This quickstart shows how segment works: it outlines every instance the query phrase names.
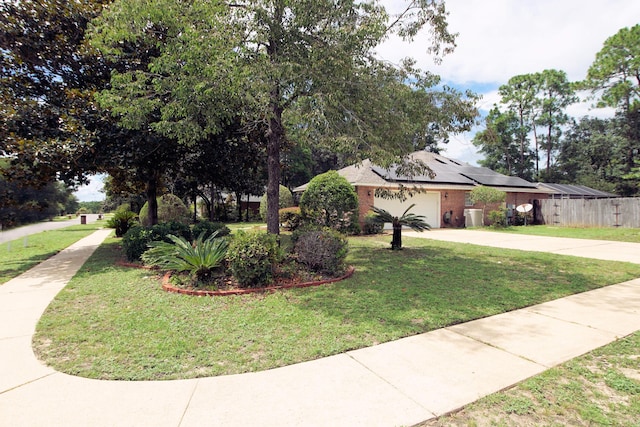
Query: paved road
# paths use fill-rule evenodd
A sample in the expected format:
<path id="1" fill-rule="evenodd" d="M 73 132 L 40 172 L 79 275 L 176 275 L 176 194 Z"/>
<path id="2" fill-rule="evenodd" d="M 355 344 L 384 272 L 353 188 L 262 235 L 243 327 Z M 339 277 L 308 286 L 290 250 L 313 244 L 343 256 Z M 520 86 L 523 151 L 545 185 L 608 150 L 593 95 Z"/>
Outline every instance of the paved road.
<path id="1" fill-rule="evenodd" d="M 72 217 L 74 218 L 64 221 L 46 221 L 24 226 L 19 227 L 7 230 L 0 231 L 0 243 L 2 243 L 18 239 L 30 235 L 39 233 L 45 231 L 58 229 L 80 224 L 80 217 Z M 91 223 L 96 221 L 98 217 L 98 214 L 87 214 L 87 223 Z"/>

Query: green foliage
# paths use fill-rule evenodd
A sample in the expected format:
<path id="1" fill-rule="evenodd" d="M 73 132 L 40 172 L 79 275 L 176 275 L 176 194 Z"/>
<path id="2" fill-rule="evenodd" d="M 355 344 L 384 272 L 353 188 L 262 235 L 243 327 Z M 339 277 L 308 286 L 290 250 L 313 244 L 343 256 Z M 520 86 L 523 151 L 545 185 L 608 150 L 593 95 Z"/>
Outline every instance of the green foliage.
<path id="1" fill-rule="evenodd" d="M 79 202 L 78 204 L 81 209 L 85 209 L 88 213 L 98 214 L 103 212 L 103 202 L 99 201 L 91 201 L 87 202 Z M 129 210 L 131 209 L 126 209 Z"/>
<path id="2" fill-rule="evenodd" d="M 363 146 L 379 158 L 396 158 L 420 145 L 425 146 L 453 131 L 469 130 L 476 114 L 475 95 L 448 88 L 435 90 L 440 80 L 431 73 L 417 69 L 411 58 L 397 66 L 371 58 L 370 52 L 392 34 L 409 41 L 423 28 L 430 30 L 429 51 L 438 58 L 453 50 L 456 35 L 448 32 L 444 3 L 426 1 L 414 2 L 389 25 L 389 14 L 383 5 L 367 2 L 299 1 L 247 2 L 236 8 L 229 8 L 220 3 L 154 0 L 145 2 L 114 2 L 95 23 L 91 41 L 107 56 L 121 56 L 132 62 L 112 74 L 110 89 L 99 94 L 100 103 L 113 111 L 124 126 L 153 130 L 182 144 L 218 136 L 223 126 L 238 114 L 264 126 L 259 132 L 269 138 L 268 163 L 269 188 L 275 189 L 281 178 L 281 152 L 289 145 L 288 140 L 310 142 L 341 151 L 348 155 L 361 155 Z M 276 191 L 270 191 L 268 226 L 269 233 L 278 233 Z M 132 52 L 144 57 L 135 62 L 126 56 Z M 238 140 L 241 145 L 253 139 L 249 137 Z"/>
<path id="3" fill-rule="evenodd" d="M 35 186 L 21 180 L 10 179 L 4 178 L 11 173 L 4 165 L 4 160 L 0 164 L 0 225 L 5 229 L 23 224 L 27 224 L 53 218 L 64 212 L 73 213 L 77 208 L 68 211 L 66 207 L 73 208 L 75 199 L 69 188 L 58 182 L 51 182 L 41 186 Z"/>
<path id="4" fill-rule="evenodd" d="M 594 91 L 600 98 L 600 106 L 616 107 L 626 110 L 640 99 L 640 82 L 637 77 L 640 73 L 640 23 L 630 28 L 626 27 L 621 29 L 615 34 L 606 40 L 602 48 L 596 55 L 595 60 L 588 70 L 587 78 L 581 85 Z"/>
<path id="5" fill-rule="evenodd" d="M 376 213 L 370 210 L 365 216 L 363 230 L 363 234 L 370 235 L 375 234 L 379 234 L 383 231 L 384 227 L 384 223 L 376 220 Z"/>
<path id="6" fill-rule="evenodd" d="M 500 209 L 498 210 L 493 210 L 488 213 L 488 217 L 490 224 L 491 222 L 491 227 L 496 228 L 503 228 L 507 226 L 506 222 L 507 220 L 507 209 Z"/>
<path id="7" fill-rule="evenodd" d="M 471 190 L 470 196 L 472 203 L 483 203 L 484 205 L 504 202 L 506 198 L 506 192 L 490 187 L 480 185 Z"/>
<path id="8" fill-rule="evenodd" d="M 180 198 L 172 194 L 165 194 L 157 199 L 158 207 L 158 223 L 169 222 L 178 222 L 188 224 L 191 220 L 189 211 Z M 140 221 L 143 226 L 149 226 L 148 217 L 148 202 L 143 205 L 143 206 L 139 213 Z"/>
<path id="9" fill-rule="evenodd" d="M 120 210 L 119 208 L 107 222 L 107 227 L 115 229 L 116 237 L 123 237 L 131 227 L 133 227 L 137 222 L 138 216 L 134 212 L 127 210 Z"/>
<path id="10" fill-rule="evenodd" d="M 227 254 L 227 258 L 231 273 L 241 286 L 248 287 L 263 287 L 271 283 L 273 276 L 273 270 L 279 259 L 279 250 L 277 241 L 275 235 L 262 233 L 246 233 L 240 230 L 234 237 L 229 247 Z"/>
<path id="11" fill-rule="evenodd" d="M 122 246 L 128 260 L 133 261 L 139 260 L 144 252 L 149 248 L 149 244 L 153 241 L 158 241 L 162 240 L 170 243 L 171 241 L 167 236 L 171 234 L 182 237 L 186 240 L 191 239 L 191 231 L 189 227 L 180 223 L 173 222 L 171 223 L 165 223 L 157 224 L 151 227 L 135 226 L 128 230 L 124 235 L 122 241 Z"/>
<path id="12" fill-rule="evenodd" d="M 217 236 L 222 237 L 230 234 L 230 230 L 225 224 L 218 222 L 213 222 L 204 220 L 199 222 L 192 227 L 192 232 L 193 236 L 198 236 L 202 233 L 204 233 L 204 237 L 205 239 L 217 231 Z"/>
<path id="13" fill-rule="evenodd" d="M 279 200 L 278 209 L 288 208 L 294 206 L 294 202 L 292 192 L 286 187 L 280 184 L 279 189 Z M 259 213 L 263 221 L 266 220 L 268 207 L 267 200 L 267 194 L 265 193 L 262 197 L 260 201 Z"/>
<path id="14" fill-rule="evenodd" d="M 533 161 L 534 155 L 529 146 L 529 142 L 525 137 L 520 134 L 523 126 L 527 129 L 531 128 L 521 124 L 516 112 L 510 110 L 503 113 L 495 106 L 485 119 L 486 129 L 476 133 L 473 139 L 473 144 L 479 148 L 486 158 L 479 161 L 480 165 L 509 176 L 517 176 L 524 179 L 531 180 L 534 174 Z"/>
<path id="15" fill-rule="evenodd" d="M 345 259 L 348 253 L 348 242 L 345 236 L 333 229 L 329 228 L 324 228 L 321 230 L 309 231 L 300 235 L 296 241 L 294 251 L 299 261 L 313 271 L 324 274 L 335 276 L 344 272 L 345 268 Z"/>
<path id="16" fill-rule="evenodd" d="M 358 197 L 352 185 L 336 171 L 330 171 L 312 178 L 300 201 L 300 207 L 303 218 L 320 226 L 333 228 L 339 231 L 346 232 L 352 227 L 352 223 L 357 221 Z"/>
<path id="17" fill-rule="evenodd" d="M 204 230 L 192 243 L 181 237 L 177 237 L 171 234 L 167 235 L 172 244 L 164 241 L 154 241 L 149 244 L 149 249 L 143 253 L 141 259 L 145 264 L 179 272 L 188 272 L 194 278 L 196 283 L 206 282 L 211 277 L 211 273 L 223 263 L 228 246 L 226 239 L 219 237 L 217 231 L 205 238 Z"/>
<path id="18" fill-rule="evenodd" d="M 290 231 L 294 231 L 300 227 L 302 223 L 301 211 L 299 207 L 290 207 L 288 208 L 284 208 L 279 210 L 279 217 L 280 223 L 284 226 L 286 230 Z"/>

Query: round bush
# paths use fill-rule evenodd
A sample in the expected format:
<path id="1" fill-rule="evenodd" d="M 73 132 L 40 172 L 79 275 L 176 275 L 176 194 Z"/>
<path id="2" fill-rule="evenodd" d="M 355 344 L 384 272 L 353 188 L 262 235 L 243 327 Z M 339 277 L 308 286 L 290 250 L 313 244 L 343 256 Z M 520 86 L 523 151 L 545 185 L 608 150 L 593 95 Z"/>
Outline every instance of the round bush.
<path id="1" fill-rule="evenodd" d="M 353 225 L 357 220 L 358 197 L 352 185 L 336 171 L 330 171 L 312 178 L 300 201 L 302 217 L 321 226 L 328 227 L 344 232 L 355 229 Z"/>
<path id="2" fill-rule="evenodd" d="M 290 207 L 294 206 L 293 196 L 291 192 L 286 186 L 280 185 L 279 188 L 279 204 L 278 208 L 281 209 Z M 265 193 L 262 197 L 260 202 L 259 213 L 263 221 L 266 221 L 267 213 L 267 194 Z"/>
<path id="3" fill-rule="evenodd" d="M 158 209 L 158 223 L 179 222 L 185 224 L 190 223 L 190 212 L 180 198 L 172 194 L 166 194 L 158 198 L 157 197 Z M 148 219 L 148 202 L 146 202 L 141 209 L 139 215 L 140 221 L 143 226 L 150 226 Z"/>
<path id="4" fill-rule="evenodd" d="M 151 227 L 135 226 L 129 229 L 124 235 L 122 241 L 122 245 L 126 256 L 129 261 L 139 261 L 142 255 L 149 247 L 149 243 L 153 241 L 165 241 L 172 244 L 172 241 L 166 237 L 170 234 L 190 240 L 191 238 L 191 230 L 187 225 L 175 222 L 158 224 Z"/>
<path id="5" fill-rule="evenodd" d="M 279 256 L 278 244 L 275 235 L 262 233 L 250 233 L 238 232 L 234 237 L 227 251 L 227 259 L 231 273 L 241 286 L 248 287 L 262 287 L 268 285 L 273 280 L 273 268 L 277 264 Z"/>
<path id="6" fill-rule="evenodd" d="M 365 215 L 363 229 L 363 233 L 367 235 L 378 234 L 382 233 L 384 227 L 384 223 L 375 220 L 376 214 L 371 211 Z"/>
<path id="7" fill-rule="evenodd" d="M 218 231 L 218 237 L 226 236 L 230 234 L 230 230 L 225 224 L 218 222 L 205 221 L 201 221 L 193 226 L 192 230 L 192 234 L 194 238 L 199 237 L 201 233 L 205 232 L 203 239 L 207 238 L 216 231 Z"/>
<path id="8" fill-rule="evenodd" d="M 290 207 L 288 208 L 284 208 L 279 210 L 279 221 L 286 229 L 290 231 L 294 231 L 299 228 L 302 223 L 301 211 L 299 207 Z"/>
<path id="9" fill-rule="evenodd" d="M 295 251 L 298 261 L 305 265 L 313 271 L 323 274 L 335 276 L 345 271 L 345 259 L 348 252 L 348 242 L 344 235 L 332 229 L 326 228 L 319 230 L 309 231 L 299 235 L 296 240 Z"/>

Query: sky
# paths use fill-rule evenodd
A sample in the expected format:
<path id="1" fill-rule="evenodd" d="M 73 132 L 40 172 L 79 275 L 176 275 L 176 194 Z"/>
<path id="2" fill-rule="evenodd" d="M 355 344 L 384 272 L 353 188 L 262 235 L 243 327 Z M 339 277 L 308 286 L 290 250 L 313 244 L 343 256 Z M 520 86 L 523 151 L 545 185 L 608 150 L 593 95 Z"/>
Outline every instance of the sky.
<path id="1" fill-rule="evenodd" d="M 424 36 L 409 45 L 392 39 L 378 49 L 379 56 L 395 63 L 402 57 L 409 56 L 416 58 L 421 68 L 440 75 L 444 83 L 459 89 L 470 89 L 484 97 L 478 105 L 481 114 L 486 114 L 500 99 L 496 92 L 499 86 L 507 83 L 510 78 L 517 75 L 540 72 L 546 69 L 555 69 L 565 71 L 570 82 L 584 79 L 589 68 L 606 39 L 625 27 L 629 27 L 640 23 L 640 0 L 445 0 L 446 7 L 449 12 L 448 22 L 450 31 L 459 33 L 455 52 L 445 57 L 440 65 L 435 65 L 432 59 L 425 52 L 428 45 Z M 448 157 L 475 164 L 482 158 L 471 142 L 474 134 L 484 126 L 479 126 L 471 132 L 460 135 L 453 135 L 443 154 Z M 590 109 L 591 103 L 586 102 L 571 107 L 567 112 L 575 117 L 591 116 L 608 117 L 612 115 L 612 110 Z M 385 0 L 385 4 L 396 7 L 402 0 Z"/>
<path id="2" fill-rule="evenodd" d="M 441 76 L 443 82 L 459 89 L 470 89 L 483 96 L 478 106 L 483 115 L 499 100 L 497 89 L 515 75 L 539 72 L 549 68 L 565 71 L 570 81 L 582 80 L 606 39 L 624 28 L 640 23 L 640 0 L 446 0 L 446 7 L 449 12 L 448 22 L 450 31 L 459 33 L 455 53 L 445 56 L 441 64 L 437 66 L 426 52 L 428 44 L 425 32 L 410 45 L 393 39 L 376 49 L 381 58 L 397 63 L 404 57 L 410 56 L 416 59 L 420 67 Z M 452 136 L 443 153 L 445 156 L 474 164 L 482 157 L 471 142 L 476 131 L 482 130 L 480 125 L 471 132 Z M 104 200 L 105 195 L 99 191 L 102 187 L 102 177 L 95 177 L 88 186 L 83 186 L 75 193 L 80 201 Z M 568 112 L 575 117 L 589 116 L 606 117 L 612 114 L 611 110 L 590 110 L 590 102 L 571 106 Z M 389 11 L 406 1 L 400 0 L 383 0 Z"/>

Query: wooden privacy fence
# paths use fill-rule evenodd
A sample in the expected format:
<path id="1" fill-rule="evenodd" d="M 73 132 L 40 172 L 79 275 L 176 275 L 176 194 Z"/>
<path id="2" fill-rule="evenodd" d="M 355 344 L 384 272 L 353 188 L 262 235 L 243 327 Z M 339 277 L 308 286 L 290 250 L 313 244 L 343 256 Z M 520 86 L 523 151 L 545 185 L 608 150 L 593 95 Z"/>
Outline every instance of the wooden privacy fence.
<path id="1" fill-rule="evenodd" d="M 554 199 L 540 200 L 540 208 L 544 223 L 548 225 L 569 226 L 590 226 L 613 227 L 640 228 L 640 198 L 613 198 L 611 199 Z"/>

